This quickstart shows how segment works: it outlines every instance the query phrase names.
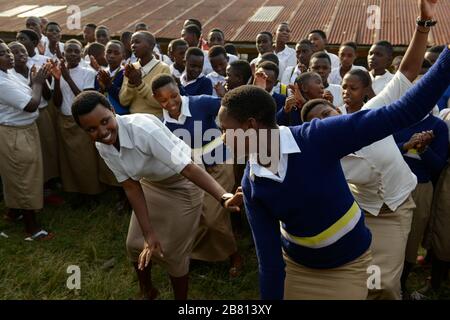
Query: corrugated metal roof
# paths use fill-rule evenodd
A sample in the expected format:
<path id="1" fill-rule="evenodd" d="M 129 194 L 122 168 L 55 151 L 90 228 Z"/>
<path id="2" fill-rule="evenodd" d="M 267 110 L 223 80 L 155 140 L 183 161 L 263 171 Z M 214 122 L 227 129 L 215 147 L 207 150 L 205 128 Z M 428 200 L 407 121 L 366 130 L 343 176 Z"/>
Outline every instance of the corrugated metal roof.
<path id="1" fill-rule="evenodd" d="M 274 32 L 278 24 L 285 21 L 289 22 L 292 32 L 290 39 L 294 42 L 306 37 L 311 29 L 322 29 L 327 32 L 330 44 L 339 44 L 345 41 L 354 41 L 361 45 L 369 45 L 375 41 L 383 39 L 391 42 L 395 45 L 404 46 L 408 44 L 414 29 L 414 21 L 417 15 L 417 0 L 411 0 L 234 0 L 228 1 L 216 0 L 138 0 L 133 3 L 121 0 L 82 0 L 75 4 L 84 12 L 89 14 L 81 19 L 81 25 L 91 22 L 108 26 L 115 36 L 126 30 L 132 31 L 136 22 L 146 22 L 157 37 L 170 39 L 179 37 L 184 20 L 195 17 L 203 23 L 205 35 L 212 27 L 224 30 L 227 40 L 239 42 L 253 43 L 258 32 L 265 30 Z M 31 10 L 48 6 L 72 6 L 74 1 L 62 0 L 11 1 L 0 0 L 0 31 L 5 32 L 15 32 L 25 27 L 25 18 L 17 16 Z M 429 39 L 431 44 L 442 44 L 448 41 L 450 34 L 450 0 L 440 0 L 437 17 L 440 23 L 433 29 Z M 62 25 L 64 34 L 81 35 L 81 29 L 69 30 L 66 24 L 69 15 L 64 8 L 46 16 L 49 20 L 56 21 Z M 280 7 L 281 10 L 272 16 L 273 22 L 248 21 L 261 7 Z M 381 7 L 381 30 L 368 29 L 367 22 L 371 13 L 366 10 L 372 5 Z M 26 10 L 19 10 L 11 17 L 1 16 L 4 12 L 24 5 L 33 6 Z"/>

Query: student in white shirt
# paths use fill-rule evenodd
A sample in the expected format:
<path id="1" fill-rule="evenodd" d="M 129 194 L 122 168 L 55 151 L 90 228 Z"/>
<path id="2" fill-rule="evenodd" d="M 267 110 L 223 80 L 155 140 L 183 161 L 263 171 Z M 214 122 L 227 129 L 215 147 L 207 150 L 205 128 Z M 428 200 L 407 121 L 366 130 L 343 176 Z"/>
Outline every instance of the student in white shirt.
<path id="1" fill-rule="evenodd" d="M 24 45 L 28 53 L 28 67 L 31 68 L 34 64 L 38 68 L 45 64 L 48 58 L 40 54 L 36 53 L 35 49 L 38 44 L 39 40 L 38 35 L 32 30 L 25 29 L 18 32 L 16 38 L 17 41 Z"/>
<path id="2" fill-rule="evenodd" d="M 308 38 L 313 44 L 315 53 L 316 52 L 324 52 L 329 56 L 331 63 L 331 69 L 338 68 L 340 63 L 339 57 L 332 53 L 327 52 L 325 48 L 327 44 L 327 37 L 324 31 L 320 30 L 314 30 L 309 33 Z"/>
<path id="3" fill-rule="evenodd" d="M 169 66 L 171 74 L 177 79 L 180 79 L 182 74 L 185 69 L 185 54 L 188 48 L 188 44 L 185 40 L 181 39 L 175 39 L 170 42 L 168 46 L 168 54 L 173 63 Z"/>
<path id="4" fill-rule="evenodd" d="M 2 178 L 5 206 L 10 209 L 6 216 L 13 219 L 23 214 L 25 230 L 29 235 L 25 240 L 39 240 L 50 239 L 53 235 L 45 230 L 40 228 L 36 221 L 35 212 L 43 208 L 43 173 L 41 149 L 38 130 L 35 122 L 38 117 L 38 107 L 41 101 L 42 87 L 46 78 L 50 75 L 49 66 L 42 67 L 33 78 L 33 83 L 31 88 L 10 72 L 14 65 L 14 57 L 6 44 L 0 42 L 0 174 Z"/>
<path id="5" fill-rule="evenodd" d="M 77 40 L 72 39 L 65 43 L 64 57 L 59 65 L 54 61 L 52 71 L 54 79 L 54 90 L 53 99 L 55 106 L 59 109 L 57 123 L 57 131 L 58 131 L 61 178 L 64 192 L 79 193 L 79 198 L 82 197 L 86 204 L 91 205 L 94 198 L 88 196 L 93 196 L 98 194 L 103 191 L 105 186 L 99 181 L 98 159 L 98 155 L 90 140 L 85 135 L 83 131 L 77 125 L 72 117 L 71 108 L 74 98 L 84 90 L 90 89 L 94 89 L 95 85 L 96 72 L 90 69 L 80 66 L 82 44 Z M 80 199 L 72 205 L 78 207 Z"/>
<path id="6" fill-rule="evenodd" d="M 287 67 L 283 73 L 281 79 L 281 83 L 286 85 L 293 84 L 295 80 L 302 72 L 306 72 L 308 68 L 312 54 L 314 53 L 312 44 L 309 40 L 305 39 L 298 42 L 295 49 L 296 53 L 297 65 L 293 67 Z"/>
<path id="7" fill-rule="evenodd" d="M 35 50 L 37 55 L 38 54 L 43 55 L 45 51 L 45 48 L 48 44 L 48 38 L 44 35 L 42 34 L 41 21 L 42 23 L 41 18 L 34 16 L 32 16 L 27 18 L 26 23 L 26 28 L 35 31 L 38 36 L 38 43 Z"/>
<path id="8" fill-rule="evenodd" d="M 64 51 L 64 45 L 61 41 L 61 28 L 59 24 L 55 22 L 49 22 L 46 27 L 46 33 L 49 40 L 48 44 L 45 48 L 44 56 L 48 57 L 54 60 L 57 58 L 59 59 L 62 58 L 62 54 Z"/>
<path id="9" fill-rule="evenodd" d="M 356 69 L 367 70 L 363 67 L 354 65 L 354 62 L 357 56 L 357 47 L 356 43 L 352 42 L 347 42 L 341 45 L 338 53 L 340 61 L 340 67 L 338 68 L 332 69 L 331 73 L 328 79 L 329 84 L 334 84 L 341 85 L 342 79 L 347 72 Z"/>
<path id="10" fill-rule="evenodd" d="M 137 273 L 142 295 L 148 299 L 155 299 L 159 292 L 153 287 L 151 276 L 151 261 L 160 263 L 170 276 L 175 300 L 187 299 L 190 255 L 194 235 L 200 219 L 203 194 L 194 184 L 208 192 L 227 209 L 238 211 L 242 200 L 241 195 L 235 196 L 226 192 L 215 180 L 196 164 L 192 163 L 190 147 L 171 133 L 169 129 L 153 115 L 139 114 L 116 116 L 109 102 L 97 92 L 85 92 L 76 98 L 72 108 L 74 116 L 77 122 L 96 144 L 98 151 L 123 187 L 132 206 L 134 213 L 131 219 L 127 240 L 127 250 Z"/>
<path id="11" fill-rule="evenodd" d="M 222 46 L 222 48 L 225 44 L 225 37 L 223 31 L 219 29 L 215 28 L 210 31 L 208 35 L 207 44 L 208 48 L 210 49 L 214 46 Z M 203 72 L 206 76 L 207 75 L 211 73 L 215 71 L 214 70 L 209 59 L 208 51 L 203 51 L 205 55 L 204 65 Z M 227 54 L 228 63 L 230 63 L 239 59 L 236 55 L 231 54 Z"/>
<path id="12" fill-rule="evenodd" d="M 389 42 L 385 41 L 380 41 L 371 46 L 369 51 L 368 60 L 368 65 L 370 73 L 372 80 L 372 87 L 375 94 L 380 93 L 390 81 L 394 75 L 387 70 L 391 65 L 393 58 L 393 46 Z"/>
<path id="13" fill-rule="evenodd" d="M 285 67 L 295 67 L 297 64 L 296 50 L 293 49 L 287 46 L 287 44 L 290 40 L 290 35 L 291 31 L 288 23 L 284 22 L 279 24 L 277 28 L 275 36 L 275 40 L 274 51 L 278 57 L 281 64 Z"/>
<path id="14" fill-rule="evenodd" d="M 336 106 L 340 106 L 343 104 L 342 95 L 342 89 L 340 85 L 332 84 L 328 84 L 328 78 L 330 74 L 331 70 L 331 61 L 328 54 L 324 52 L 317 52 L 312 55 L 310 62 L 309 70 L 317 73 L 321 76 L 323 85 L 325 90 L 331 93 L 333 97 L 333 101 L 332 103 Z"/>
<path id="15" fill-rule="evenodd" d="M 214 71 L 206 76 L 211 80 L 213 88 L 213 96 L 217 97 L 218 96 L 222 96 L 225 92 L 224 86 L 225 82 L 226 75 L 226 71 L 229 62 L 227 53 L 223 46 L 214 46 L 209 49 L 208 56 L 209 60 Z"/>
<path id="16" fill-rule="evenodd" d="M 258 57 L 254 58 L 250 63 L 252 70 L 255 70 L 256 66 L 259 62 L 261 58 L 262 55 L 266 53 L 273 53 L 273 36 L 270 32 L 266 31 L 263 31 L 258 34 L 256 38 L 256 48 L 258 52 Z"/>

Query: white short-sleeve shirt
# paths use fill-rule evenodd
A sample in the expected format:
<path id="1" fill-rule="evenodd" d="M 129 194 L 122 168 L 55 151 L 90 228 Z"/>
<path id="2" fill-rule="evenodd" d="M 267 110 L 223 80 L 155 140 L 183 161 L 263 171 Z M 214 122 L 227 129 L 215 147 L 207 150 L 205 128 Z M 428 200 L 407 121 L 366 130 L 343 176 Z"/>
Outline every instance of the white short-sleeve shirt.
<path id="1" fill-rule="evenodd" d="M 326 50 L 324 50 L 325 54 L 326 52 L 330 58 L 331 62 L 331 69 L 334 69 L 339 67 L 340 65 L 340 60 L 338 56 L 334 54 L 329 52 Z"/>
<path id="2" fill-rule="evenodd" d="M 35 112 L 26 112 L 24 109 L 30 101 L 32 97 L 32 89 L 8 70 L 8 72 L 0 71 L 0 125 L 17 126 L 22 126 L 31 124 L 36 120 L 39 114 L 37 109 Z"/>
<path id="3" fill-rule="evenodd" d="M 49 44 L 48 42 L 45 48 L 44 56 L 49 58 L 53 60 L 57 58 L 56 51 L 55 54 L 51 53 L 50 49 L 49 48 Z M 60 42 L 59 41 L 58 45 L 61 53 L 64 53 L 64 43 Z"/>
<path id="4" fill-rule="evenodd" d="M 133 114 L 122 116 L 116 115 L 118 127 L 118 134 L 120 145 L 120 152 L 114 146 L 96 142 L 95 144 L 100 154 L 116 177 L 119 183 L 131 178 L 136 181 L 145 178 L 151 181 L 161 181 L 181 172 L 186 166 L 192 162 L 191 157 L 191 148 L 171 132 L 158 118 L 153 115 L 147 114 Z"/>
<path id="5" fill-rule="evenodd" d="M 328 82 L 331 84 L 335 84 L 340 85 L 342 84 L 343 77 L 342 79 L 340 72 L 340 67 L 332 69 L 332 70 L 328 78 Z M 367 71 L 367 69 L 361 66 L 352 65 L 351 69 L 350 70 L 358 69 L 362 70 Z"/>
<path id="6" fill-rule="evenodd" d="M 374 77 L 371 72 L 370 74 L 372 81 L 372 88 L 375 94 L 378 95 L 386 86 L 393 78 L 394 76 L 393 74 L 386 70 L 385 74 L 378 76 Z"/>
<path id="7" fill-rule="evenodd" d="M 286 68 L 282 75 L 280 83 L 285 84 L 285 85 L 294 84 L 297 77 L 301 74 L 301 70 L 296 66 L 292 67 L 292 66 Z"/>
<path id="8" fill-rule="evenodd" d="M 214 71 L 212 72 L 206 76 L 207 78 L 211 80 L 213 88 L 213 96 L 217 97 L 218 96 L 215 88 L 214 87 L 217 83 L 222 82 L 222 84 L 225 84 L 225 77 L 221 75 Z"/>
<path id="9" fill-rule="evenodd" d="M 29 73 L 27 78 L 26 78 L 21 74 L 17 72 L 13 69 L 12 69 L 8 71 L 10 72 L 22 82 L 22 83 L 28 86 L 30 86 L 31 78 L 31 73 L 30 75 L 31 70 L 29 70 Z M 40 109 L 44 108 L 48 106 L 48 104 L 47 99 L 46 101 L 42 95 L 41 100 L 41 101 L 38 107 Z"/>
<path id="10" fill-rule="evenodd" d="M 330 91 L 333 96 L 333 105 L 338 107 L 342 105 L 343 105 L 342 91 L 342 87 L 340 85 L 332 84 L 328 84 L 330 85 L 326 88 L 324 89 Z"/>
<path id="11" fill-rule="evenodd" d="M 281 64 L 285 66 L 285 68 L 290 67 L 294 67 L 297 65 L 297 61 L 296 52 L 293 48 L 291 48 L 286 45 L 284 49 L 276 54 Z M 279 71 L 281 72 L 279 73 L 283 73 L 284 69 Z"/>
<path id="12" fill-rule="evenodd" d="M 30 69 L 34 64 L 37 68 L 39 68 L 46 63 L 49 58 L 43 55 L 37 54 L 36 54 L 32 57 L 28 57 L 27 64 L 27 65 Z"/>
<path id="13" fill-rule="evenodd" d="M 390 136 L 384 139 L 367 146 L 356 152 L 341 159 L 341 163 L 343 167 L 345 175 L 355 198 L 359 205 L 366 211 L 377 216 L 384 203 L 394 212 L 408 197 L 415 188 L 417 184 L 417 179 L 405 162 L 402 156 L 393 137 Z M 390 104 L 401 98 L 412 85 L 412 84 L 401 72 L 397 72 L 393 78 L 381 93 L 367 103 L 362 109 L 376 109 Z M 341 111 L 345 114 L 346 108 L 341 108 Z"/>
<path id="14" fill-rule="evenodd" d="M 88 89 L 93 89 L 95 85 L 96 72 L 93 70 L 78 65 L 78 66 L 69 70 L 70 75 L 77 87 L 81 91 Z M 65 115 L 72 115 L 71 110 L 72 103 L 75 97 L 74 93 L 68 84 L 62 76 L 60 82 L 60 87 L 62 95 L 62 99 L 61 112 Z"/>

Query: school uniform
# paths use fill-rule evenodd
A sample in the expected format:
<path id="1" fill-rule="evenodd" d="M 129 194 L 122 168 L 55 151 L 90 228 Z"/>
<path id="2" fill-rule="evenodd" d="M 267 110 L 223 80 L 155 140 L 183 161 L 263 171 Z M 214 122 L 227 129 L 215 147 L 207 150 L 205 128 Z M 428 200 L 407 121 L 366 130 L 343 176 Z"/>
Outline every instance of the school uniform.
<path id="1" fill-rule="evenodd" d="M 426 228 L 430 219 L 433 194 L 433 184 L 438 178 L 447 161 L 448 155 L 448 146 L 449 136 L 446 124 L 441 120 L 429 114 L 425 119 L 410 127 L 394 134 L 394 138 L 405 160 L 418 179 L 418 184 L 412 195 L 417 208 L 414 210 L 412 224 L 406 249 L 406 256 L 405 260 L 410 263 L 415 264 L 420 243 L 424 237 Z M 428 130 L 432 130 L 435 137 L 431 143 L 424 152 L 419 154 L 415 149 L 404 151 L 403 146 L 411 138 L 413 134 Z"/>
<path id="2" fill-rule="evenodd" d="M 58 59 L 57 55 L 56 54 L 56 50 L 55 53 L 50 52 L 49 43 L 47 43 L 47 45 L 45 47 L 45 51 L 43 55 L 53 60 Z M 60 42 L 58 42 L 58 46 L 61 53 L 62 55 L 64 52 L 64 43 Z"/>
<path id="3" fill-rule="evenodd" d="M 324 88 L 324 90 L 329 90 L 333 97 L 333 105 L 335 106 L 339 106 L 343 105 L 342 91 L 342 87 L 340 85 L 330 84 L 329 83 L 328 87 Z"/>
<path id="4" fill-rule="evenodd" d="M 372 88 L 375 94 L 379 94 L 392 79 L 394 76 L 393 74 L 386 70 L 386 72 L 382 75 L 378 75 L 374 77 L 369 71 L 372 81 Z"/>
<path id="5" fill-rule="evenodd" d="M 207 96 L 181 96 L 182 102 L 179 119 L 173 119 L 165 109 L 163 112 L 165 125 L 176 135 L 185 141 L 193 150 L 196 162 L 205 166 L 207 172 L 228 192 L 233 192 L 234 178 L 233 165 L 224 163 L 230 155 L 221 138 L 222 133 L 216 125 L 215 120 L 220 107 L 220 99 Z M 209 194 L 205 194 L 203 202 L 203 209 L 199 227 L 196 233 L 191 257 L 198 260 L 214 262 L 228 259 L 230 255 L 238 251 L 232 228 L 229 212 L 221 206 L 219 202 Z M 189 132 L 189 137 L 184 136 Z"/>
<path id="6" fill-rule="evenodd" d="M 71 192 L 94 195 L 103 192 L 105 187 L 99 180 L 98 155 L 92 142 L 84 130 L 77 125 L 72 116 L 71 109 L 72 103 L 75 97 L 68 83 L 61 76 L 60 83 L 60 88 L 62 96 L 62 102 L 58 116 L 56 129 L 58 134 L 59 156 L 60 170 L 63 189 L 66 192 Z M 89 69 L 79 65 L 69 70 L 70 75 L 76 85 L 81 91 L 94 88 L 96 73 Z"/>
<path id="7" fill-rule="evenodd" d="M 334 54 L 329 52 L 326 50 L 324 50 L 325 54 L 326 52 L 330 58 L 331 62 L 331 69 L 338 68 L 340 65 L 340 60 L 338 56 Z"/>
<path id="8" fill-rule="evenodd" d="M 43 96 L 38 107 L 39 115 L 36 120 L 36 124 L 38 128 L 43 162 L 44 182 L 46 182 L 53 178 L 59 177 L 58 147 L 58 142 L 56 136 L 55 123 L 54 118 L 50 112 L 47 99 L 46 101 Z M 13 69 L 8 72 L 10 72 L 26 86 L 30 86 L 30 74 L 31 70 L 29 69 L 28 77 L 24 77 L 23 75 L 18 73 Z"/>
<path id="9" fill-rule="evenodd" d="M 447 90 L 438 102 L 437 104 L 440 110 L 442 110 L 446 108 L 450 108 L 450 85 Z"/>
<path id="10" fill-rule="evenodd" d="M 285 70 L 287 66 L 285 65 L 284 61 L 279 61 L 278 67 L 279 69 L 279 73 L 278 80 L 281 80 L 282 74 L 284 70 Z M 261 59 L 261 55 L 259 53 L 258 57 L 254 58 L 250 63 L 250 65 L 255 65 L 255 67 L 257 66 Z"/>
<path id="11" fill-rule="evenodd" d="M 199 188 L 180 174 L 183 169 L 191 162 L 191 148 L 171 133 L 169 129 L 153 115 L 145 114 L 132 114 L 123 116 L 116 116 L 120 146 L 119 152 L 114 146 L 96 142 L 95 145 L 105 162 L 115 175 L 119 183 L 131 179 L 135 181 L 140 181 L 144 194 L 150 220 L 164 253 L 164 259 L 154 254 L 152 260 L 161 264 L 172 277 L 180 277 L 186 275 L 189 270 L 189 261 L 194 237 L 200 219 L 203 193 Z M 144 245 L 144 237 L 134 212 L 130 221 L 126 243 L 129 259 L 133 262 L 137 262 Z"/>
<path id="12" fill-rule="evenodd" d="M 284 111 L 284 107 L 286 102 L 287 97 L 284 95 L 279 94 L 275 92 L 271 94 L 276 103 L 277 107 L 276 119 L 278 125 L 289 126 L 294 126 L 299 125 L 302 123 L 301 118 L 301 109 L 297 108 L 292 108 L 291 112 L 287 113 Z"/>
<path id="13" fill-rule="evenodd" d="M 137 87 L 128 83 L 128 78 L 125 77 L 120 91 L 119 98 L 121 104 L 125 106 L 129 105 L 130 113 L 147 113 L 152 114 L 161 119 L 162 117 L 162 109 L 159 103 L 154 99 L 151 87 L 151 83 L 156 76 L 160 74 L 170 74 L 170 69 L 168 65 L 154 58 L 144 66 L 140 66 L 140 62 L 133 63 L 133 66 L 137 69 L 141 69 L 142 75 L 142 83 Z"/>
<path id="14" fill-rule="evenodd" d="M 180 79 L 182 75 L 182 72 L 181 72 L 177 69 L 174 67 L 174 63 L 173 63 L 169 66 L 170 70 L 170 74 L 174 77 L 178 79 Z"/>
<path id="15" fill-rule="evenodd" d="M 341 67 L 340 66 L 337 68 L 332 69 L 332 70 L 328 78 L 328 83 L 332 84 L 341 85 L 343 80 L 342 75 L 341 77 L 340 69 Z M 352 65 L 351 69 L 349 70 L 362 70 L 367 71 L 367 69 L 361 66 Z"/>
<path id="16" fill-rule="evenodd" d="M 115 112 L 120 115 L 130 114 L 128 106 L 124 106 L 120 103 L 120 99 L 119 97 L 121 88 L 123 83 L 124 75 L 124 67 L 119 67 L 113 70 L 108 66 L 105 70 L 111 78 L 111 87 L 107 90 L 106 95 L 109 101 L 114 108 Z M 99 90 L 100 87 L 97 78 L 95 80 L 95 90 Z"/>
<path id="17" fill-rule="evenodd" d="M 209 59 L 208 52 L 209 51 L 203 51 L 204 55 L 204 63 L 202 73 L 205 75 L 207 75 L 215 71 L 213 69 Z M 230 64 L 232 62 L 239 60 L 239 57 L 235 56 L 236 55 L 229 54 L 227 53 L 228 60 L 228 64 Z"/>
<path id="18" fill-rule="evenodd" d="M 32 68 L 34 64 L 36 68 L 39 68 L 46 63 L 49 58 L 43 55 L 37 54 L 36 54 L 32 57 L 28 57 L 27 63 L 27 67 Z"/>
<path id="19" fill-rule="evenodd" d="M 32 97 L 32 89 L 27 85 L 22 82 L 8 71 L 0 71 L 0 176 L 2 177 L 3 191 L 5 206 L 12 209 L 39 210 L 43 208 L 43 169 L 41 147 L 39 137 L 39 132 L 35 122 L 39 115 L 39 111 L 31 112 L 26 112 L 24 109 L 30 101 Z"/>
<path id="20" fill-rule="evenodd" d="M 225 84 L 225 77 L 221 75 L 220 76 L 217 72 L 213 71 L 214 72 L 209 73 L 206 77 L 211 80 L 212 85 L 213 89 L 213 96 L 216 97 L 218 96 L 215 87 L 215 85 L 220 82 L 223 84 Z"/>
<path id="21" fill-rule="evenodd" d="M 180 80 L 182 86 L 186 95 L 190 96 L 205 95 L 212 95 L 213 93 L 213 88 L 211 80 L 209 79 L 205 76 L 201 74 L 199 77 L 193 80 L 188 81 L 186 78 L 186 73 L 184 72 L 181 77 Z"/>
<path id="22" fill-rule="evenodd" d="M 49 40 L 47 36 L 46 38 L 46 36 L 42 34 L 40 39 L 39 41 L 41 46 L 44 48 L 47 46 L 48 46 Z M 40 53 L 38 47 L 36 47 L 35 50 L 36 54 L 42 54 L 41 51 Z"/>
<path id="23" fill-rule="evenodd" d="M 450 80 L 450 50 L 446 49 L 438 62 L 417 86 L 408 91 L 406 95 L 388 107 L 320 120 L 316 119 L 300 126 L 286 128 L 280 127 L 280 156 L 277 175 L 258 165 L 254 159 L 249 159 L 242 182 L 246 211 L 255 242 L 259 262 L 261 299 L 297 298 L 322 299 L 365 299 L 367 292 L 367 268 L 371 262 L 368 253 L 371 240 L 370 231 L 364 226 L 364 218 L 347 185 L 340 163 L 341 158 L 416 122 L 421 119 L 430 111 L 426 106 L 436 102 Z M 331 277 L 324 283 L 320 272 L 313 274 L 294 266 L 299 272 L 292 275 L 291 268 L 285 268 L 282 253 L 297 264 L 309 269 L 335 269 L 335 272 L 323 272 Z M 340 272 L 339 268 L 349 265 L 353 265 L 351 269 Z M 347 290 L 337 292 L 343 285 Z M 426 88 L 427 95 L 419 94 Z"/>
<path id="24" fill-rule="evenodd" d="M 301 71 L 298 66 L 295 66 L 287 67 L 285 71 L 281 70 L 279 71 L 282 72 L 281 83 L 285 85 L 294 84 L 297 78 L 301 73 Z"/>
<path id="25" fill-rule="evenodd" d="M 286 68 L 291 67 L 295 67 L 297 64 L 297 60 L 296 53 L 295 49 L 291 48 L 286 45 L 285 44 L 285 48 L 281 51 L 277 53 L 276 54 L 279 60 L 285 67 Z M 280 70 L 280 74 L 282 71 L 284 70 Z"/>

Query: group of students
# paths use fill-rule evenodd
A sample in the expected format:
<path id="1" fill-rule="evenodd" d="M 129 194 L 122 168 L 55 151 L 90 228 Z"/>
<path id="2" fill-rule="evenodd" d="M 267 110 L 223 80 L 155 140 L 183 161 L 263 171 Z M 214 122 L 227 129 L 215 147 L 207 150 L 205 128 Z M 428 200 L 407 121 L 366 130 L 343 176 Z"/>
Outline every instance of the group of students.
<path id="1" fill-rule="evenodd" d="M 389 72 L 395 52 L 388 41 L 378 41 L 369 49 L 368 70 L 354 64 L 358 54 L 356 44 L 348 42 L 341 45 L 337 56 L 326 51 L 326 33 L 314 29 L 293 48 L 289 48 L 290 25 L 282 22 L 274 33 L 263 31 L 255 37 L 258 56 L 250 62 L 239 59 L 233 45 L 225 45 L 225 33 L 213 28 L 203 40 L 201 23 L 195 19 L 185 20 L 180 38 L 170 42 L 166 56 L 145 24 L 139 22 L 134 33 L 124 31 L 119 40 L 112 40 L 107 27 L 88 24 L 83 29 L 85 45 L 74 39 L 61 43 L 61 27 L 56 23 L 30 16 L 14 42 L 0 45 L 0 168 L 7 219 L 15 221 L 23 217 L 29 241 L 53 238 L 53 234 L 38 225 L 34 214 L 44 206 L 44 197 L 54 186 L 53 179 L 59 177 L 64 191 L 80 195 L 75 204 L 112 187 L 118 188 L 133 210 L 126 243 L 128 255 L 135 268 L 143 298 L 154 299 L 159 295 L 151 279 L 152 261 L 162 265 L 170 277 L 175 299 L 187 299 L 190 259 L 212 262 L 230 260 L 230 277 L 239 277 L 243 262 L 238 250 L 229 212 L 240 212 L 243 203 L 252 232 L 259 265 L 261 299 L 400 299 L 406 296 L 408 275 L 416 261 L 420 243 L 428 251 L 432 264 L 432 289 L 437 290 L 448 272 L 450 249 L 450 203 L 445 194 L 450 185 L 448 160 L 450 115 L 449 109 L 450 51 L 444 46 L 426 49 L 430 26 L 424 26 L 422 21 L 432 21 L 438 4 L 431 0 L 418 0 L 422 11 L 406 54 L 398 60 L 395 75 Z M 380 267 L 380 286 L 368 286 L 370 265 Z M 243 151 L 237 149 L 238 132 L 247 133 Z M 262 156 L 278 154 L 273 163 L 263 163 Z M 257 139 L 256 148 L 250 149 L 251 139 Z M 238 157 L 246 164 L 236 164 Z"/>

